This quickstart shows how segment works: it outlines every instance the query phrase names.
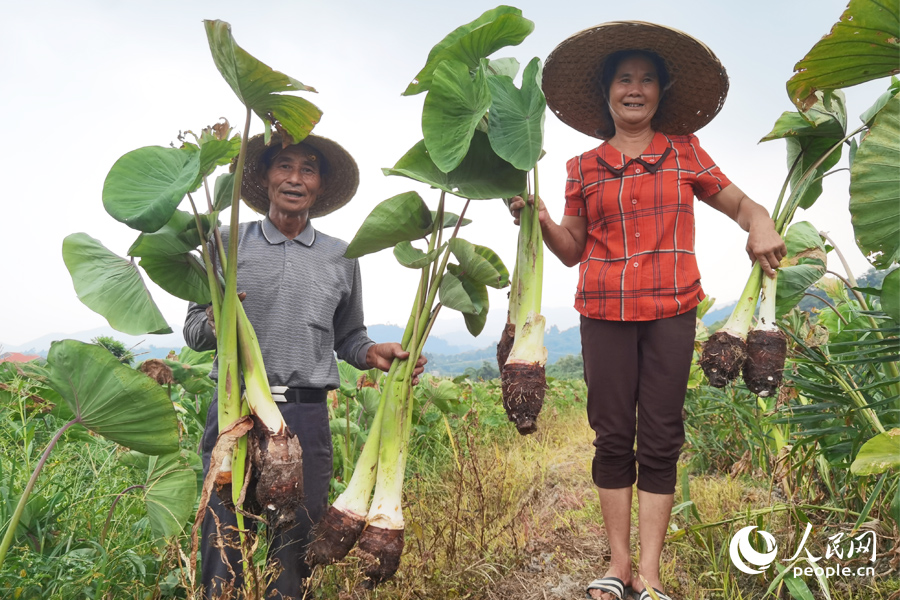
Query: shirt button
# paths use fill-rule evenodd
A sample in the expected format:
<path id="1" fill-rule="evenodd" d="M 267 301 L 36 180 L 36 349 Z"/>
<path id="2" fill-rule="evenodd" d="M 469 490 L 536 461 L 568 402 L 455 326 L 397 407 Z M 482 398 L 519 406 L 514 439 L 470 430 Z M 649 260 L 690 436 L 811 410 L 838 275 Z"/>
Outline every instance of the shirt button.
<path id="1" fill-rule="evenodd" d="M 635 235 L 636 238 L 639 238 L 640 237 L 640 233 L 638 232 L 636 232 Z"/>
<path id="2" fill-rule="evenodd" d="M 640 168 L 636 168 L 635 171 L 637 173 L 641 173 L 641 169 Z"/>
<path id="3" fill-rule="evenodd" d="M 633 265 L 636 269 L 639 265 L 639 263 L 638 262 L 634 262 Z"/>
<path id="4" fill-rule="evenodd" d="M 638 201 L 637 199 L 632 199 L 632 201 L 631 201 L 633 205 L 636 205 Z"/>
<path id="5" fill-rule="evenodd" d="M 289 267 L 293 265 L 292 264 L 291 261 L 287 261 L 286 265 Z"/>

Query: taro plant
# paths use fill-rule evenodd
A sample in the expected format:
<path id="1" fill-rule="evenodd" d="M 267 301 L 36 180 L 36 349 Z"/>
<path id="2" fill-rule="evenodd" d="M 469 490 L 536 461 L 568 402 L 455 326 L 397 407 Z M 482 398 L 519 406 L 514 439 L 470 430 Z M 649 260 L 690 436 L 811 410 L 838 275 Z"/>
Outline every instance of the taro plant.
<path id="1" fill-rule="evenodd" d="M 519 44 L 533 30 L 533 23 L 522 17 L 518 9 L 501 6 L 454 30 L 430 51 L 427 62 L 403 94 L 426 92 L 422 116 L 423 138 L 384 174 L 407 177 L 441 190 L 436 212 L 429 209 L 418 193 L 406 192 L 382 202 L 370 213 L 345 253 L 351 258 L 393 247 L 394 256 L 403 265 L 420 271 L 420 281 L 401 345 L 411 354 L 408 359 L 394 362 L 384 382 L 380 402 L 369 436 L 345 491 L 335 500 L 319 527 L 309 553 L 310 564 L 326 564 L 342 558 L 357 542 L 366 577 L 374 585 L 392 576 L 398 568 L 403 545 L 402 489 L 415 397 L 411 384 L 412 372 L 439 310 L 444 307 L 462 311 L 468 330 L 475 336 L 483 330 L 488 310 L 487 286 L 498 288 L 508 285 L 508 271 L 494 251 L 464 240 L 458 234 L 471 200 L 506 198 L 525 192 L 527 172 L 540 156 L 544 101 L 540 89 L 540 64 L 535 58 L 526 69 L 521 91 L 511 83 L 519 64 L 513 59 L 488 60 L 488 56 L 505 46 Z M 467 200 L 458 217 L 444 209 L 447 194 Z M 539 302 L 525 307 L 525 311 L 539 311 Z M 452 227 L 452 233 L 445 239 L 444 230 Z"/>
<path id="2" fill-rule="evenodd" d="M 226 502 L 235 504 L 241 539 L 246 541 L 243 504 L 248 453 L 254 463 L 253 494 L 271 527 L 289 526 L 302 493 L 301 447 L 295 435 L 288 430 L 271 396 L 258 341 L 237 297 L 237 235 L 231 235 L 226 249 L 216 220 L 219 212 L 231 207 L 231 232 L 239 227 L 239 202 L 246 147 L 253 113 L 263 120 L 267 140 L 273 128 L 279 131 L 286 144 L 302 142 L 321 117 L 321 111 L 304 98 L 281 93 L 316 90 L 256 60 L 235 42 L 228 24 L 219 20 L 203 22 L 215 65 L 246 108 L 242 135 L 231 136 L 227 121 L 202 130 L 192 143 L 183 137 L 181 148 L 145 147 L 126 153 L 112 166 L 103 188 L 103 205 L 113 218 L 141 232 L 128 251 L 131 260 L 117 256 L 87 234 L 79 233 L 66 237 L 62 253 L 80 298 L 87 306 L 104 316 L 115 329 L 132 334 L 171 332 L 151 297 L 134 260 L 163 289 L 179 298 L 213 306 L 217 335 L 219 422 L 220 438 L 213 452 L 210 471 L 204 483 L 194 533 L 201 522 L 209 495 L 215 487 Z M 218 167 L 233 163 L 233 173 L 219 176 L 212 192 L 208 179 Z M 207 201 L 199 208 L 192 194 L 202 188 Z M 187 197 L 191 211 L 177 210 Z"/>

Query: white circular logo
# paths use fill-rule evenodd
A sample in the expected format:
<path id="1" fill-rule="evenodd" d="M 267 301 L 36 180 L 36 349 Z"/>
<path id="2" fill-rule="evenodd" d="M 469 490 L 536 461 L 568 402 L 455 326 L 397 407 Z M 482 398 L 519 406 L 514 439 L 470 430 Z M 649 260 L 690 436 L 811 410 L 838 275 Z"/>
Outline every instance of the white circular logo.
<path id="1" fill-rule="evenodd" d="M 757 526 L 748 526 L 738 531 L 731 540 L 729 551 L 732 562 L 742 572 L 752 575 L 761 573 L 767 569 L 774 560 L 777 552 L 777 545 L 773 536 L 767 532 L 759 529 L 758 533 L 766 542 L 766 553 L 757 552 L 750 543 L 750 535 Z M 749 566 L 748 563 L 759 568 L 755 569 Z"/>

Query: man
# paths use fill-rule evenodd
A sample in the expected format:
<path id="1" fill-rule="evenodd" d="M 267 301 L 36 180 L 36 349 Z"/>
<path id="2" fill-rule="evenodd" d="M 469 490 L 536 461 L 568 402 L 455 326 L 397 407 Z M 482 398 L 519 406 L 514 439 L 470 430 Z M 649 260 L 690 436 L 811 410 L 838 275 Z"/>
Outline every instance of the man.
<path id="1" fill-rule="evenodd" d="M 249 140 L 241 195 L 251 207 L 267 216 L 261 221 L 241 224 L 239 229 L 238 290 L 246 294 L 242 304 L 258 336 L 270 386 L 287 425 L 298 436 L 303 452 L 304 502 L 298 510 L 296 525 L 270 537 L 269 560 L 280 562 L 281 574 L 270 584 L 266 597 L 302 598 L 302 581 L 310 572 L 303 559 L 312 528 L 325 512 L 332 469 L 332 450 L 326 403 L 327 391 L 340 386 L 334 354 L 358 368 L 388 370 L 393 359 L 409 356 L 398 343 L 375 344 L 368 336 L 363 321 L 361 286 L 358 260 L 343 258 L 347 243 L 315 230 L 309 219 L 330 213 L 350 201 L 358 185 L 358 170 L 355 161 L 341 146 L 326 138 L 310 135 L 301 143 L 282 148 L 280 135 L 275 134 L 267 147 L 261 134 Z M 217 546 L 220 535 L 228 535 L 236 523 L 234 514 L 213 494 L 202 527 L 201 551 L 204 598 L 214 599 L 233 587 L 240 588 L 240 553 L 237 548 Z M 183 332 L 188 345 L 198 351 L 216 348 L 215 335 L 207 306 L 190 304 Z M 205 474 L 209 470 L 210 455 L 218 434 L 216 399 L 210 406 L 201 446 Z M 424 358 L 418 362 L 416 375 L 423 370 Z M 226 246 L 228 232 L 222 232 Z"/>

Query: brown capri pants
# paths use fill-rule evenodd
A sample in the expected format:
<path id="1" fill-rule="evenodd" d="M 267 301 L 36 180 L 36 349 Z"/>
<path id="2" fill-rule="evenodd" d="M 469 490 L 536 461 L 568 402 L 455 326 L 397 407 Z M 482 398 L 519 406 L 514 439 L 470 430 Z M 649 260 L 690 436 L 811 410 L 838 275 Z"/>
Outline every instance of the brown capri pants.
<path id="1" fill-rule="evenodd" d="M 696 312 L 696 308 L 665 320 L 623 322 L 598 320 L 581 316 L 581 333 L 584 363 L 584 374 L 588 392 L 587 410 L 590 425 L 596 434 L 594 445 L 596 449 L 592 467 L 592 479 L 599 488 L 614 489 L 631 487 L 637 481 L 638 490 L 660 494 L 674 494 L 677 475 L 677 463 L 684 438 L 682 412 L 690 371 L 695 333 Z M 635 433 L 637 429 L 637 449 L 635 453 Z"/>

